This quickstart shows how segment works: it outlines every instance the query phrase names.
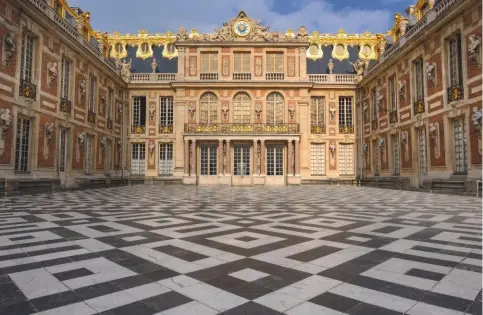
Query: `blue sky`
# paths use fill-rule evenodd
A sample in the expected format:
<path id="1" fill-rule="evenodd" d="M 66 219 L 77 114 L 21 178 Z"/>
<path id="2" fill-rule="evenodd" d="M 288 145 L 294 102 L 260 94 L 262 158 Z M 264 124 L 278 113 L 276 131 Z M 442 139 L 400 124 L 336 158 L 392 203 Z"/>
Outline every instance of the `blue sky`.
<path id="1" fill-rule="evenodd" d="M 416 2 L 405 0 L 382 0 L 378 1 L 346 0 L 178 0 L 69 0 L 70 6 L 79 6 L 85 11 L 91 11 L 91 23 L 94 29 L 110 32 L 119 31 L 123 33 L 136 33 L 141 29 L 145 29 L 151 33 L 163 33 L 167 31 L 175 32 L 180 26 L 184 26 L 188 29 L 196 28 L 202 32 L 209 32 L 220 26 L 224 21 L 233 18 L 239 10 L 244 10 L 251 17 L 262 20 L 263 24 L 271 26 L 272 30 L 284 31 L 289 28 L 296 29 L 302 25 L 306 26 L 310 32 L 316 30 L 322 33 L 335 33 L 339 28 L 343 28 L 350 33 L 361 33 L 365 31 L 376 32 L 384 32 L 392 27 L 393 16 L 395 12 L 403 13 L 407 6 Z"/>

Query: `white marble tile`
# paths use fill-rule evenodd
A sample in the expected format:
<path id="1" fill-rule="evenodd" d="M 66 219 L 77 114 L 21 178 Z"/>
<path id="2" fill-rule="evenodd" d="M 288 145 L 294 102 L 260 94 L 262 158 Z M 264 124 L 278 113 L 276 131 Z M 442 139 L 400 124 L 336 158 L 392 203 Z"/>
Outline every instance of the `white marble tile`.
<path id="1" fill-rule="evenodd" d="M 249 268 L 248 268 L 232 273 L 228 274 L 228 275 L 242 280 L 248 282 L 252 282 L 265 277 L 269 275 L 269 274 L 256 270 Z"/>
<path id="2" fill-rule="evenodd" d="M 187 303 L 159 313 L 153 315 L 214 315 L 219 314 L 219 312 L 200 303 L 196 301 L 192 301 Z"/>
<path id="3" fill-rule="evenodd" d="M 345 314 L 340 312 L 309 302 L 305 302 L 285 312 L 285 314 L 290 315 L 341 315 Z"/>
<path id="4" fill-rule="evenodd" d="M 15 284 L 22 292 L 28 299 L 33 299 L 57 293 L 68 291 L 70 290 L 69 288 L 53 276 L 46 270 L 42 268 L 15 273 L 8 274 Z"/>
<path id="5" fill-rule="evenodd" d="M 147 238 L 142 236 L 136 235 L 138 236 L 134 236 L 122 238 L 121 239 L 125 241 L 130 242 L 138 241 L 146 239 Z"/>
<path id="6" fill-rule="evenodd" d="M 249 249 L 269 244 L 281 241 L 287 239 L 285 238 L 277 237 L 269 235 L 259 233 L 247 232 L 241 232 L 237 233 L 229 234 L 208 238 L 210 240 L 229 245 L 239 247 L 246 249 Z M 238 240 L 244 237 L 250 237 L 256 239 L 250 241 Z"/>

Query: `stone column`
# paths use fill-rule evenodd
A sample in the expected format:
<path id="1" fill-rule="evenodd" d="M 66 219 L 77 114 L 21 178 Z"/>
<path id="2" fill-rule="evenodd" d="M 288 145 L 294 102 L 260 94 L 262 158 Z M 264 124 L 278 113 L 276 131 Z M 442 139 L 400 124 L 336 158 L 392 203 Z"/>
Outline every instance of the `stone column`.
<path id="1" fill-rule="evenodd" d="M 258 154 L 258 141 L 259 140 L 255 139 L 253 141 L 253 173 L 254 175 L 258 175 L 260 174 L 259 169 L 260 171 L 259 164 L 260 162 Z"/>
<path id="2" fill-rule="evenodd" d="M 260 175 L 266 175 L 265 166 L 266 161 L 265 154 L 266 150 L 265 146 L 265 142 L 266 141 L 262 140 L 260 142 L 260 150 L 261 154 L 260 159 Z"/>
<path id="3" fill-rule="evenodd" d="M 299 143 L 299 139 L 295 140 L 295 175 L 298 176 L 300 175 L 300 154 Z"/>
<path id="4" fill-rule="evenodd" d="M 226 140 L 226 166 L 225 175 L 231 176 L 231 151 L 230 140 Z"/>
<path id="5" fill-rule="evenodd" d="M 191 153 L 191 163 L 190 176 L 196 176 L 197 172 L 196 167 L 197 154 L 196 149 L 196 140 L 192 140 Z"/>
<path id="6" fill-rule="evenodd" d="M 190 158 L 189 150 L 190 150 L 189 144 L 189 140 L 184 140 L 184 176 L 189 176 Z"/>
<path id="7" fill-rule="evenodd" d="M 223 140 L 219 140 L 218 151 L 218 175 L 224 175 L 223 168 L 223 158 L 224 160 L 223 153 Z"/>
<path id="8" fill-rule="evenodd" d="M 293 142 L 292 140 L 288 140 L 288 144 L 287 149 L 288 152 L 287 157 L 288 155 L 287 164 L 288 174 L 289 176 L 293 176 L 294 174 L 294 167 L 293 158 L 294 160 L 293 151 Z"/>

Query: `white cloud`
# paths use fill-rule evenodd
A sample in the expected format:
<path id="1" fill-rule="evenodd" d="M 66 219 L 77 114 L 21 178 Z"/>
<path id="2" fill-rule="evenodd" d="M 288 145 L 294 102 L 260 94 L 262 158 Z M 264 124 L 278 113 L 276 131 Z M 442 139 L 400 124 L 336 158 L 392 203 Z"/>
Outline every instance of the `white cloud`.
<path id="1" fill-rule="evenodd" d="M 184 26 L 188 29 L 196 28 L 201 32 L 209 32 L 235 16 L 239 10 L 243 10 L 251 17 L 262 20 L 265 25 L 270 25 L 272 30 L 284 31 L 289 28 L 295 29 L 304 24 L 311 32 L 316 30 L 322 33 L 335 33 L 339 28 L 343 28 L 350 33 L 361 33 L 367 30 L 373 32 L 386 32 L 390 26 L 393 13 L 386 10 L 368 10 L 354 9 L 349 7 L 339 11 L 335 11 L 334 6 L 326 1 L 322 0 L 298 0 L 298 10 L 287 14 L 280 14 L 273 9 L 278 3 L 274 0 L 245 0 L 241 2 L 229 0 L 124 0 L 70 0 L 72 6 L 78 5 L 85 11 L 91 11 L 91 21 L 94 28 L 102 31 L 128 33 L 135 33 L 141 29 L 145 29 L 149 32 L 153 33 L 157 32 L 162 33 L 169 31 L 175 32 L 180 26 Z"/>

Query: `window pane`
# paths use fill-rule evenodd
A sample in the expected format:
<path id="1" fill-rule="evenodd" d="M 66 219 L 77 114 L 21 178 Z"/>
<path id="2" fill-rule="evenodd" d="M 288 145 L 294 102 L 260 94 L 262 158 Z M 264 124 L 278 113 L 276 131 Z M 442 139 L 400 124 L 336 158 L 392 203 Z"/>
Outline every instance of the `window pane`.
<path id="1" fill-rule="evenodd" d="M 251 100 L 250 96 L 246 93 L 242 92 L 235 95 L 233 102 L 233 122 L 236 123 L 250 123 L 251 113 Z"/>
<path id="2" fill-rule="evenodd" d="M 325 117 L 324 113 L 325 109 L 325 101 L 324 97 L 311 97 L 311 124 L 314 125 L 323 125 L 325 122 Z"/>
<path id="3" fill-rule="evenodd" d="M 208 124 L 209 123 L 217 123 L 218 111 L 218 100 L 215 94 L 211 92 L 207 92 L 202 95 L 200 99 L 200 123 Z"/>
<path id="4" fill-rule="evenodd" d="M 311 144 L 311 171 L 312 175 L 325 175 L 325 143 L 315 143 Z"/>

